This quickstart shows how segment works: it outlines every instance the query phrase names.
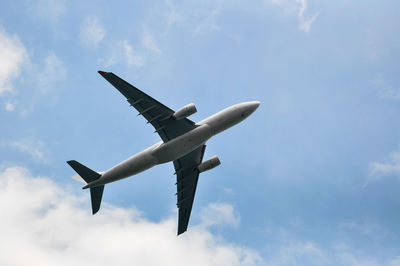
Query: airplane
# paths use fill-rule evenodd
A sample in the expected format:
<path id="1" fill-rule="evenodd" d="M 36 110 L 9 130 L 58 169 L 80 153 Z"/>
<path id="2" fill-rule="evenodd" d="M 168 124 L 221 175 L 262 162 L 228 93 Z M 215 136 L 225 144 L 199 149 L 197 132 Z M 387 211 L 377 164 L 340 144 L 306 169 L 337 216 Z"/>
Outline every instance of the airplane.
<path id="1" fill-rule="evenodd" d="M 156 165 L 173 161 L 177 180 L 176 184 L 177 188 L 178 228 L 177 236 L 181 234 L 187 230 L 196 190 L 199 174 L 212 169 L 220 164 L 219 158 L 214 156 L 203 162 L 203 157 L 206 147 L 205 142 L 212 137 L 242 121 L 252 114 L 258 108 L 260 101 L 245 102 L 233 105 L 197 123 L 187 118 L 198 111 L 192 102 L 177 111 L 172 110 L 111 72 L 97 71 L 100 75 L 113 85 L 142 116 L 155 128 L 155 132 L 161 137 L 161 141 L 134 155 L 104 172 L 96 172 L 74 160 L 66 161 L 80 176 L 74 176 L 84 183 L 83 189 L 90 189 L 92 209 L 93 215 L 99 211 L 105 184 L 135 175 Z"/>

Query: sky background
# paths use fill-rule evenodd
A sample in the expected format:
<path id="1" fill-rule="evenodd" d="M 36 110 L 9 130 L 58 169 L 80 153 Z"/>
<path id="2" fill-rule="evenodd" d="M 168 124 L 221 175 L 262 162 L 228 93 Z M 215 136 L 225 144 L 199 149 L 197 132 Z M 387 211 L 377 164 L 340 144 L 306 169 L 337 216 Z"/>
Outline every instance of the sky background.
<path id="1" fill-rule="evenodd" d="M 76 1 L 61 0 L 12 1 L 4 0 L 0 12 L 0 192 L 0 265 L 187 265 L 188 261 L 196 265 L 400 265 L 400 78 L 399 74 L 400 48 L 400 3 L 396 1 L 342 1 L 280 0 L 248 1 Z M 137 152 L 159 141 L 159 137 L 114 88 L 98 74 L 97 70 L 113 72 L 175 110 L 193 101 L 199 111 L 190 118 L 198 121 L 224 108 L 243 101 L 257 100 L 262 103 L 255 113 L 242 123 L 208 141 L 204 159 L 217 154 L 223 164 L 211 171 L 201 174 L 188 231 L 176 238 L 177 220 L 173 163 L 158 166 L 138 175 L 106 186 L 101 211 L 92 217 L 89 194 L 71 176 L 75 174 L 65 161 L 74 159 L 97 171 L 104 171 Z"/>

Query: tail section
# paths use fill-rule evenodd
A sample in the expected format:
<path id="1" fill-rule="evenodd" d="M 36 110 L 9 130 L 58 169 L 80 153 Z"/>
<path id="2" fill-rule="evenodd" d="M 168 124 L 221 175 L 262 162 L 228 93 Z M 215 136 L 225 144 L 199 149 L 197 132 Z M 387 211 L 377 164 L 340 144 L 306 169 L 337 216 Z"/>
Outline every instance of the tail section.
<path id="1" fill-rule="evenodd" d="M 90 169 L 85 166 L 74 160 L 70 160 L 72 161 L 67 161 L 68 164 L 84 179 L 86 183 L 90 183 L 98 179 L 101 175 L 98 173 Z"/>
<path id="2" fill-rule="evenodd" d="M 74 160 L 67 161 L 67 163 L 83 178 L 86 183 L 90 183 L 100 178 L 101 174 L 92 170 L 85 166 Z M 101 202 L 102 197 L 104 189 L 104 185 L 100 185 L 102 186 L 98 186 L 90 188 L 91 198 L 92 208 L 92 212 L 93 214 L 97 213 L 100 208 Z"/>

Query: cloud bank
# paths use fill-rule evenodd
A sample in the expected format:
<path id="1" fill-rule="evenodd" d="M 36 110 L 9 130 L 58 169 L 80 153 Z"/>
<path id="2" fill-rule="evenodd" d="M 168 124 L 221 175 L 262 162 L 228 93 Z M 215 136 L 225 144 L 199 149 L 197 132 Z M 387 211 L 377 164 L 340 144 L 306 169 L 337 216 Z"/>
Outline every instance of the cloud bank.
<path id="1" fill-rule="evenodd" d="M 0 221 L 0 245 L 2 249 L 0 260 L 0 265 L 187 265 L 188 261 L 193 265 L 258 265 L 263 263 L 259 255 L 254 251 L 248 248 L 230 244 L 211 234 L 207 226 L 192 226 L 190 231 L 178 237 L 176 235 L 176 216 L 159 222 L 148 221 L 136 210 L 119 208 L 104 204 L 101 212 L 96 217 L 89 214 L 89 195 L 77 196 L 68 188 L 62 188 L 46 177 L 35 177 L 27 169 L 20 167 L 10 167 L 0 171 L 0 207 L 2 214 Z M 232 210 L 223 205 L 211 206 L 211 213 L 215 214 L 218 210 L 222 210 L 222 217 L 232 218 Z"/>

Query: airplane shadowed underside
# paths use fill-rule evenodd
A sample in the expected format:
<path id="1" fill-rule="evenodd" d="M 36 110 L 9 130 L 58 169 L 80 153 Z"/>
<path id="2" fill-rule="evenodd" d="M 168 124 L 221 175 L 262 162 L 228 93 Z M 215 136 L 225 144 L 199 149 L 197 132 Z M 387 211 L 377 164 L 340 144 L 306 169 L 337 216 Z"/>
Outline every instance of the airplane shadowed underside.
<path id="1" fill-rule="evenodd" d="M 82 189 L 90 188 L 92 208 L 93 215 L 99 210 L 105 184 L 113 182 L 139 173 L 156 165 L 172 161 L 174 165 L 177 182 L 177 206 L 179 210 L 178 219 L 178 235 L 186 231 L 189 221 L 199 176 L 200 173 L 211 169 L 221 164 L 218 157 L 214 156 L 203 162 L 203 157 L 206 147 L 205 143 L 209 138 L 242 121 L 255 111 L 260 103 L 256 101 L 240 103 L 227 108 L 197 123 L 186 118 L 198 111 L 193 103 L 183 107 L 176 112 L 146 94 L 117 76 L 110 72 L 97 71 L 124 95 L 129 103 L 133 107 L 155 128 L 155 132 L 161 137 L 162 141 L 136 154 L 104 172 L 96 172 L 73 160 L 67 162 L 80 176 L 85 185 Z"/>

